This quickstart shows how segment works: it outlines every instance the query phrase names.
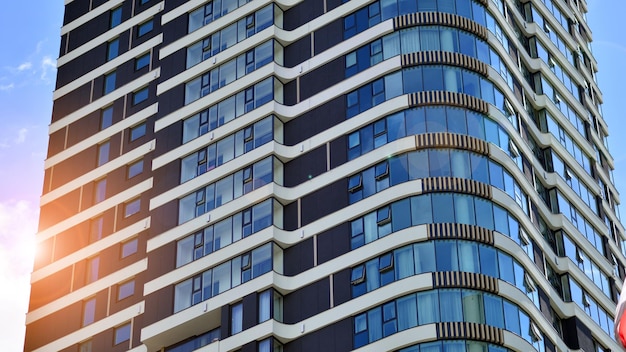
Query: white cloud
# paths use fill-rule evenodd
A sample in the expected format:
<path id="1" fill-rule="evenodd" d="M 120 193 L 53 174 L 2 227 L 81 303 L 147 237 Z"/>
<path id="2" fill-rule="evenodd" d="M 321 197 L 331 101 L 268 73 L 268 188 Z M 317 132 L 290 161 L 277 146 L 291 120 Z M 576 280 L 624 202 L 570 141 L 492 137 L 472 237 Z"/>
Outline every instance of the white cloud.
<path id="1" fill-rule="evenodd" d="M 42 58 L 41 65 L 41 74 L 40 78 L 43 80 L 47 81 L 48 79 L 48 71 L 51 70 L 56 70 L 56 61 L 54 60 L 49 56 L 45 56 Z"/>
<path id="2" fill-rule="evenodd" d="M 25 62 L 23 63 L 17 67 L 18 72 L 19 71 L 23 71 L 28 70 L 32 68 L 32 63 L 30 62 Z"/>
<path id="3" fill-rule="evenodd" d="M 25 142 L 27 133 L 28 133 L 28 129 L 24 128 L 22 128 L 18 131 L 18 135 L 14 142 L 17 144 L 21 144 Z"/>
<path id="4" fill-rule="evenodd" d="M 14 88 L 14 84 L 12 83 L 5 85 L 0 85 L 0 91 L 8 91 L 13 89 Z"/>

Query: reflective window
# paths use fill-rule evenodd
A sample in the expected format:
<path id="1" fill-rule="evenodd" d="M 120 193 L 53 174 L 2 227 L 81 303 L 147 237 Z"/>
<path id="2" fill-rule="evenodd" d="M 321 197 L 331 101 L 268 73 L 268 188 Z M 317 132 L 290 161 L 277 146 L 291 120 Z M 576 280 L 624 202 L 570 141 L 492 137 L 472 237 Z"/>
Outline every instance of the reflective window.
<path id="1" fill-rule="evenodd" d="M 442 12 L 456 14 L 470 19 L 484 26 L 488 15 L 484 7 L 479 3 L 473 0 L 458 0 L 455 2 L 448 0 L 382 0 L 373 2 L 373 3 L 349 15 L 344 18 L 344 39 L 351 37 L 381 22 L 397 16 L 419 12 Z"/>
<path id="2" fill-rule="evenodd" d="M 222 293 L 230 289 L 264 274 L 272 270 L 272 254 L 273 246 L 271 242 L 264 245 L 231 260 L 214 267 L 176 285 L 174 291 L 174 311 L 175 313 Z"/>
<path id="3" fill-rule="evenodd" d="M 110 15 L 109 28 L 111 28 L 115 27 L 121 23 L 122 21 L 122 7 L 120 6 L 110 11 Z"/>
<path id="4" fill-rule="evenodd" d="M 113 106 L 109 106 L 101 110 L 100 127 L 101 130 L 105 129 L 111 126 L 113 122 Z"/>
<path id="5" fill-rule="evenodd" d="M 355 349 L 376 341 L 388 336 L 407 329 L 434 322 L 468 322 L 488 325 L 507 330 L 522 337 L 538 351 L 545 351 L 544 342 L 546 338 L 543 333 L 527 314 L 515 304 L 501 297 L 481 291 L 466 289 L 437 289 L 404 296 L 376 307 L 354 317 L 353 322 L 354 329 L 353 344 Z M 465 352 L 465 343 L 458 341 L 439 341 L 425 345 L 434 348 L 439 344 L 451 348 L 455 345 Z M 423 349 L 419 351 L 441 351 L 437 349 Z M 458 349 L 444 349 L 443 351 L 458 351 Z M 410 348 L 401 351 L 418 351 Z"/>
<path id="6" fill-rule="evenodd" d="M 87 262 L 86 283 L 88 284 L 98 280 L 99 276 L 99 266 L 100 258 L 97 256 L 89 259 L 88 258 Z"/>
<path id="7" fill-rule="evenodd" d="M 209 171 L 262 145 L 273 140 L 273 124 L 274 118 L 270 116 L 254 124 L 225 137 L 219 141 L 208 146 L 182 159 L 181 164 L 181 175 L 180 182 L 183 183 Z"/>
<path id="8" fill-rule="evenodd" d="M 139 25 L 137 31 L 137 36 L 140 37 L 148 33 L 153 30 L 154 24 L 153 20 L 152 19 Z"/>
<path id="9" fill-rule="evenodd" d="M 400 95 L 423 91 L 442 90 L 467 94 L 483 100 L 493 105 L 507 116 L 511 114 L 505 106 L 504 95 L 487 78 L 483 77 L 472 71 L 452 66 L 423 65 L 418 67 L 406 68 L 374 81 L 346 94 L 346 117 L 350 118 L 375 106 Z M 475 81 L 478 85 L 466 83 Z"/>
<path id="10" fill-rule="evenodd" d="M 129 179 L 133 177 L 138 175 L 143 172 L 143 159 L 138 161 L 134 163 L 129 165 L 127 169 L 127 178 Z"/>
<path id="11" fill-rule="evenodd" d="M 111 41 L 107 43 L 107 61 L 109 61 L 115 58 L 119 55 L 119 38 L 116 38 Z"/>
<path id="12" fill-rule="evenodd" d="M 136 281 L 132 280 L 125 283 L 118 285 L 118 294 L 117 299 L 118 301 L 128 297 L 134 294 L 135 286 L 135 282 Z"/>
<path id="13" fill-rule="evenodd" d="M 271 4 L 250 15 L 245 17 L 223 29 L 193 44 L 187 48 L 187 63 L 186 67 L 189 68 L 209 58 L 243 40 L 273 25 L 274 15 L 275 11 L 281 10 Z"/>
<path id="14" fill-rule="evenodd" d="M 451 149 L 425 149 L 414 152 L 410 152 L 392 157 L 355 175 L 350 176 L 348 180 L 348 187 L 349 203 L 354 203 L 392 186 L 411 180 L 429 177 L 454 177 L 470 179 L 489 184 L 501 189 L 517 202 L 524 212 L 528 214 L 528 198 L 512 175 L 501 166 L 485 156 L 467 151 Z M 466 209 L 464 214 L 457 210 L 457 222 L 475 225 L 474 214 L 470 212 L 472 208 L 463 205 L 463 197 L 456 200 L 458 209 Z M 454 217 L 443 209 L 453 210 L 445 207 L 436 214 L 439 218 L 434 222 L 454 222 Z M 446 204 L 451 206 L 453 201 L 450 197 Z"/>
<path id="15" fill-rule="evenodd" d="M 94 196 L 94 203 L 98 203 L 103 201 L 106 197 L 106 179 L 107 178 L 96 181 L 95 185 Z"/>
<path id="16" fill-rule="evenodd" d="M 268 41 L 231 60 L 185 84 L 185 104 L 188 104 L 215 91 L 220 88 L 240 78 L 269 63 L 273 60 L 274 49 L 274 41 Z"/>
<path id="17" fill-rule="evenodd" d="M 145 122 L 131 128 L 130 133 L 130 140 L 131 142 L 145 135 L 146 133 L 146 124 Z"/>
<path id="18" fill-rule="evenodd" d="M 273 207 L 275 203 L 271 198 L 267 200 L 230 217 L 220 221 L 178 241 L 177 245 L 176 266 L 178 267 L 199 259 L 230 244 L 255 233 L 272 225 L 273 221 L 272 219 Z"/>
<path id="19" fill-rule="evenodd" d="M 133 96 L 132 100 L 134 106 L 148 99 L 149 94 L 149 90 L 148 87 L 146 87 L 139 90 L 140 91 L 133 92 Z"/>
<path id="20" fill-rule="evenodd" d="M 353 267 L 351 273 L 352 298 L 354 298 L 406 277 L 431 272 L 459 271 L 464 272 L 479 273 L 506 281 L 515 286 L 523 292 L 530 295 L 530 299 L 538 306 L 539 302 L 538 297 L 533 297 L 536 293 L 533 280 L 528 277 L 522 265 L 508 254 L 493 247 L 475 242 L 460 240 L 438 240 L 417 243 L 399 248 Z"/>
<path id="21" fill-rule="evenodd" d="M 121 258 L 125 258 L 137 252 L 138 246 L 138 239 L 136 238 L 122 244 L 121 257 Z"/>
<path id="22" fill-rule="evenodd" d="M 188 34 L 204 26 L 209 24 L 213 21 L 242 6 L 249 2 L 251 0 L 213 0 L 215 1 L 210 1 L 205 5 L 189 13 Z"/>
<path id="23" fill-rule="evenodd" d="M 268 157 L 230 175 L 206 186 L 186 196 L 179 200 L 179 224 L 183 223 L 208 212 L 218 207 L 255 190 L 273 181 L 273 166 L 275 158 Z"/>
<path id="24" fill-rule="evenodd" d="M 115 328 L 114 335 L 114 345 L 116 345 L 126 341 L 130 341 L 131 327 L 131 323 L 127 323 L 127 324 Z"/>
<path id="25" fill-rule="evenodd" d="M 139 70 L 145 67 L 149 66 L 151 60 L 151 56 L 149 52 L 142 55 L 135 59 L 135 70 Z"/>
<path id="26" fill-rule="evenodd" d="M 114 71 L 104 76 L 104 89 L 103 94 L 107 94 L 113 91 L 116 87 L 115 88 L 116 82 L 116 72 Z"/>
<path id="27" fill-rule="evenodd" d="M 410 226 L 433 223 L 451 223 L 464 221 L 499 232 L 510 237 L 519 244 L 521 241 L 519 235 L 520 227 L 518 221 L 502 207 L 487 200 L 479 197 L 468 195 L 459 195 L 452 193 L 434 193 L 410 197 L 408 202 L 402 200 L 392 203 L 351 221 L 351 248 L 355 249 L 385 236 L 393 232 L 399 231 Z M 396 220 L 396 213 L 400 213 L 401 221 Z M 410 213 L 410 224 L 408 220 L 408 213 Z M 397 210 L 404 207 L 403 211 Z M 494 220 L 497 215 L 498 219 Z"/>
<path id="28" fill-rule="evenodd" d="M 230 330 L 231 335 L 237 334 L 243 330 L 243 303 L 237 303 L 239 304 L 232 305 L 231 308 L 231 322 L 230 326 L 231 328 L 231 332 Z"/>
<path id="29" fill-rule="evenodd" d="M 274 98 L 274 84 L 280 85 L 278 81 L 270 77 L 229 97 L 190 117 L 183 121 L 183 143 L 186 143 L 223 125 L 273 100 Z"/>
<path id="30" fill-rule="evenodd" d="M 211 343 L 215 341 L 220 339 L 220 328 L 218 328 L 207 332 L 190 338 L 181 343 L 165 348 L 165 352 L 183 352 L 194 351 Z"/>
<path id="31" fill-rule="evenodd" d="M 140 210 L 140 198 L 138 198 L 124 205 L 124 217 L 128 217 L 133 215 L 139 212 Z"/>
<path id="32" fill-rule="evenodd" d="M 98 145 L 98 157 L 97 166 L 100 166 L 104 164 L 109 161 L 110 155 L 110 142 L 108 141 Z"/>
<path id="33" fill-rule="evenodd" d="M 82 326 L 85 326 L 90 324 L 94 322 L 95 320 L 96 299 L 94 298 L 93 298 L 83 302 L 83 315 Z"/>

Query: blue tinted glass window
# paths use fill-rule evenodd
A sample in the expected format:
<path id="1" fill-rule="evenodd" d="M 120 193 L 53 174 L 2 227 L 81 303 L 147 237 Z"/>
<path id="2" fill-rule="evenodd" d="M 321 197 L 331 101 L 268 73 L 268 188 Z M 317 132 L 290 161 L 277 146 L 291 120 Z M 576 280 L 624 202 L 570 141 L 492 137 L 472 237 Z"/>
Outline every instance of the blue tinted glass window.
<path id="1" fill-rule="evenodd" d="M 462 299 L 460 290 L 450 290 L 444 289 L 439 292 L 440 305 L 439 305 L 441 317 L 440 318 L 442 322 L 459 322 L 463 321 L 463 314 Z"/>
<path id="2" fill-rule="evenodd" d="M 428 242 L 420 243 L 414 245 L 414 252 L 415 272 L 418 274 L 428 272 L 432 272 L 436 271 L 435 249 L 433 240 Z"/>
<path id="3" fill-rule="evenodd" d="M 133 105 L 136 105 L 148 99 L 148 94 L 149 92 L 148 87 L 146 87 L 134 93 L 133 94 Z"/>
<path id="4" fill-rule="evenodd" d="M 452 194 L 448 193 L 436 193 L 432 195 L 433 219 L 434 223 L 451 223 L 455 222 L 453 200 Z"/>
<path id="5" fill-rule="evenodd" d="M 153 20 L 151 20 L 139 25 L 137 33 L 138 36 L 140 37 L 148 33 L 153 30 L 153 26 L 154 26 Z"/>
<path id="6" fill-rule="evenodd" d="M 150 64 L 150 60 L 151 58 L 150 53 L 147 53 L 139 57 L 135 60 L 135 70 L 139 70 L 143 68 L 148 66 Z"/>
<path id="7" fill-rule="evenodd" d="M 115 58 L 119 55 L 119 38 L 117 38 L 113 40 L 107 43 L 107 61 L 109 61 Z"/>
<path id="8" fill-rule="evenodd" d="M 391 209 L 393 215 L 392 220 L 392 231 L 398 231 L 402 229 L 407 228 L 411 226 L 411 214 L 410 199 L 405 199 L 393 203 Z"/>
<path id="9" fill-rule="evenodd" d="M 459 270 L 458 263 L 457 241 L 449 241 L 443 240 L 441 241 L 436 241 L 435 244 L 437 271 L 455 271 Z"/>
<path id="10" fill-rule="evenodd" d="M 116 81 L 116 72 L 113 72 L 106 75 L 105 74 L 104 83 L 104 94 L 107 94 L 111 92 L 115 89 Z"/>
<path id="11" fill-rule="evenodd" d="M 120 24 L 122 20 L 122 8 L 121 6 L 110 11 L 110 28 L 112 28 Z"/>

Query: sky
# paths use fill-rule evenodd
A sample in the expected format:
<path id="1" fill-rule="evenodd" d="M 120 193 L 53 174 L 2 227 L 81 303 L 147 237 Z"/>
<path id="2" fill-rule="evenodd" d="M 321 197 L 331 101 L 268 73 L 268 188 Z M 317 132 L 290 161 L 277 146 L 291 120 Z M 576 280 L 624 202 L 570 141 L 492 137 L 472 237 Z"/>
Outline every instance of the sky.
<path id="1" fill-rule="evenodd" d="M 0 55 L 0 288 L 0 344 L 3 351 L 12 352 L 23 351 L 25 314 L 27 310 L 29 291 L 29 281 L 34 252 L 34 235 L 37 231 L 38 207 L 42 188 L 44 163 L 48 139 L 48 127 L 50 120 L 61 25 L 63 13 L 63 0 L 38 0 L 34 1 L 4 1 L 0 13 L 0 42 L 4 43 Z M 604 97 L 603 112 L 611 133 L 609 137 L 610 150 L 615 161 L 615 181 L 622 193 L 622 198 L 626 203 L 626 139 L 622 136 L 626 129 L 626 119 L 619 104 L 624 100 L 624 88 L 619 84 L 626 81 L 626 39 L 623 29 L 617 30 L 617 23 L 625 23 L 615 17 L 626 12 L 626 0 L 588 0 L 589 8 L 588 20 L 593 32 L 593 51 L 599 65 L 598 81 Z"/>

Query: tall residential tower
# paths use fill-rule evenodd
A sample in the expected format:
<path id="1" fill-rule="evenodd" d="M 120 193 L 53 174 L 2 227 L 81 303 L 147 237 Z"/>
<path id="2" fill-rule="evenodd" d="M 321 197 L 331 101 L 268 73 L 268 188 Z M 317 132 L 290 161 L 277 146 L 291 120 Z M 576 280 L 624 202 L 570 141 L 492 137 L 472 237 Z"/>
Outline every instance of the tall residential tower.
<path id="1" fill-rule="evenodd" d="M 400 351 L 406 352 L 619 351 L 613 336 L 613 314 L 626 263 L 625 230 L 618 217 L 619 196 L 612 179 L 613 161 L 607 147 L 608 128 L 603 118 L 584 0 L 66 0 L 44 184 L 25 345 L 25 351 L 239 352 Z"/>

